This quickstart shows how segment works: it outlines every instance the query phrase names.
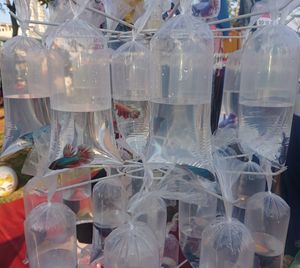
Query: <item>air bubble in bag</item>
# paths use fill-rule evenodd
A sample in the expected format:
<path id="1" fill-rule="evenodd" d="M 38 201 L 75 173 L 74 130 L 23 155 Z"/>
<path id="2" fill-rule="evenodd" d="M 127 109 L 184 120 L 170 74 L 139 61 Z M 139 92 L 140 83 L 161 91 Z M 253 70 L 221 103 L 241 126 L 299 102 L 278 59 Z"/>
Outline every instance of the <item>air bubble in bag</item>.
<path id="1" fill-rule="evenodd" d="M 299 37 L 293 30 L 286 26 L 273 22 L 272 25 L 267 26 L 255 32 L 246 43 L 243 52 L 241 64 L 242 66 L 241 76 L 240 99 L 239 138 L 254 151 L 268 160 L 273 161 L 273 165 L 279 167 L 285 164 L 287 147 L 288 147 L 294 106 L 298 89 L 300 46 Z M 271 0 L 270 5 L 275 4 Z"/>
<path id="2" fill-rule="evenodd" d="M 148 226 L 142 223 L 138 222 L 130 223 L 130 222 L 121 226 L 115 230 L 107 237 L 104 250 L 104 264 L 106 268 L 160 268 L 160 263 L 159 246 L 156 237 Z"/>
<path id="3" fill-rule="evenodd" d="M 50 268 L 54 267 L 56 268 L 77 267 L 76 221 L 75 214 L 65 205 L 57 203 L 50 203 L 46 202 L 33 209 L 25 222 L 25 235 L 30 268 Z"/>
<path id="4" fill-rule="evenodd" d="M 53 170 L 78 167 L 84 165 L 120 165 L 121 161 L 116 146 L 113 130 L 111 103 L 110 64 L 110 56 L 111 52 L 106 48 L 106 42 L 104 36 L 95 28 L 89 25 L 85 22 L 76 17 L 59 26 L 52 44 L 50 53 L 51 79 L 51 107 L 52 111 L 51 136 L 49 162 L 49 168 Z"/>
<path id="5" fill-rule="evenodd" d="M 280 197 L 270 192 L 264 192 L 262 193 L 258 193 L 254 195 L 248 200 L 246 209 L 245 222 L 246 225 L 251 232 L 256 245 L 254 264 L 253 268 L 262 268 L 266 267 L 279 268 L 283 267 L 283 258 L 290 216 L 290 209 L 286 202 Z"/>
<path id="6" fill-rule="evenodd" d="M 147 162 L 153 165 L 176 164 L 184 164 L 209 169 L 211 170 L 211 149 L 210 138 L 211 134 L 210 123 L 210 109 L 212 85 L 213 61 L 213 35 L 208 26 L 205 22 L 196 18 L 191 15 L 191 5 L 185 4 L 182 14 L 175 17 L 167 21 L 164 25 L 154 36 L 150 44 L 153 64 L 152 68 L 151 97 L 150 95 L 151 107 L 150 136 L 146 158 Z"/>

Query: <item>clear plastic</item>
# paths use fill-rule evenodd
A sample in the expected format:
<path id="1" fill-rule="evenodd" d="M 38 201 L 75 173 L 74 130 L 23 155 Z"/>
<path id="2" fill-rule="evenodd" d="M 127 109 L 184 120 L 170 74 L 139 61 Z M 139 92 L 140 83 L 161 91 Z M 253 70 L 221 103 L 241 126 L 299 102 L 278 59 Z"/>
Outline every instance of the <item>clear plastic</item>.
<path id="1" fill-rule="evenodd" d="M 47 59 L 47 53 L 42 48 L 40 42 L 35 39 L 22 35 L 24 36 L 17 36 L 7 41 L 3 46 L 1 58 L 1 72 L 3 87 L 5 114 L 5 131 L 4 142 L 2 150 L 2 157 L 7 156 L 25 148 L 33 146 L 32 138 L 33 132 L 43 131 L 43 128 L 50 123 L 50 107 L 49 98 L 50 94 L 49 89 Z"/>
<path id="2" fill-rule="evenodd" d="M 170 234 L 167 234 L 165 243 L 164 254 L 162 263 L 161 267 L 164 268 L 177 268 L 177 267 L 179 260 L 179 243 L 175 235 L 168 233 Z"/>
<path id="3" fill-rule="evenodd" d="M 237 181 L 232 185 L 233 191 L 233 195 L 234 200 L 239 200 L 234 205 L 238 207 L 244 209 L 246 208 L 247 200 L 255 194 L 261 192 L 265 192 L 267 184 L 267 178 L 263 169 L 263 168 L 256 163 L 250 160 L 246 162 L 240 161 L 239 165 L 234 169 L 230 171 L 235 172 L 240 172 L 240 175 Z"/>
<path id="4" fill-rule="evenodd" d="M 95 28 L 78 18 L 75 18 L 64 23 L 58 27 L 55 37 L 51 46 L 52 50 L 50 55 L 51 79 L 51 104 L 52 112 L 50 154 L 49 159 L 50 169 L 55 169 L 71 168 L 86 165 L 103 164 L 120 165 L 121 161 L 116 146 L 113 130 L 111 99 L 110 68 L 110 50 L 106 49 L 106 42 L 104 36 Z"/>
<path id="5" fill-rule="evenodd" d="M 240 101 L 239 136 L 241 140 L 253 150 L 269 160 L 273 161 L 275 165 L 279 166 L 284 165 L 286 159 L 285 154 L 288 144 L 296 95 L 298 90 L 299 62 L 299 38 L 295 32 L 284 25 L 277 24 L 273 24 L 256 31 L 250 39 L 246 42 L 242 57 L 241 85 L 240 92 Z"/>
<path id="6" fill-rule="evenodd" d="M 284 200 L 275 194 L 268 192 L 257 193 L 248 200 L 246 210 L 245 223 L 251 232 L 256 244 L 254 268 L 271 267 L 282 267 L 283 263 L 283 258 L 286 239 L 290 216 L 290 208 Z"/>
<path id="7" fill-rule="evenodd" d="M 107 237 L 104 250 L 104 264 L 106 268 L 160 268 L 160 263 L 159 246 L 156 240 L 156 237 L 148 226 L 142 223 L 138 222 L 130 223 L 121 226 L 115 230 Z"/>
<path id="8" fill-rule="evenodd" d="M 56 203 L 44 203 L 33 209 L 25 222 L 25 235 L 30 268 L 47 268 L 54 267 L 58 268 L 73 267 L 77 266 L 76 223 L 75 215 L 69 208 L 62 204 Z"/>
<path id="9" fill-rule="evenodd" d="M 115 229 L 126 221 L 128 217 L 127 212 L 126 214 L 128 202 L 126 190 L 121 180 L 117 177 L 118 178 L 109 179 L 99 182 L 94 186 L 93 191 L 93 219 L 94 223 L 93 232 L 93 249 L 91 255 L 91 261 L 95 260 L 102 256 L 106 237 Z"/>
<path id="10" fill-rule="evenodd" d="M 192 7 L 194 16 L 198 16 L 208 18 L 213 18 L 218 16 L 221 8 L 221 0 L 194 0 L 193 3 Z"/>
<path id="11" fill-rule="evenodd" d="M 154 193 L 137 193 L 130 201 L 128 209 L 132 217 L 132 221 L 144 222 L 152 231 L 155 235 L 159 245 L 160 254 L 162 258 L 164 251 L 166 233 L 167 213 L 167 208 L 165 203 L 163 199 L 158 196 Z"/>
<path id="12" fill-rule="evenodd" d="M 51 189 L 57 185 L 57 175 L 53 175 L 46 177 L 38 176 L 34 177 L 28 181 L 24 188 L 24 197 L 23 195 L 24 202 L 25 214 L 26 218 L 34 208 L 43 203 L 47 202 Z M 55 192 L 51 199 L 51 202 L 60 203 L 62 202 L 62 193 L 60 192 Z"/>
<path id="13" fill-rule="evenodd" d="M 198 195 L 191 198 L 187 198 L 179 201 L 179 241 L 181 249 L 184 255 L 193 268 L 198 268 L 200 259 L 201 245 L 202 233 L 206 226 L 216 218 L 217 212 L 217 198 L 203 191 L 198 193 Z"/>
<path id="14" fill-rule="evenodd" d="M 130 41 L 119 47 L 112 57 L 112 82 L 114 105 L 115 115 L 119 132 L 132 151 L 139 156 L 144 155 L 146 143 L 149 135 L 149 122 L 150 118 L 149 103 L 150 69 L 150 50 L 140 43 L 134 41 Z"/>
<path id="15" fill-rule="evenodd" d="M 238 126 L 239 104 L 240 79 L 240 69 L 241 49 L 230 54 L 229 55 L 226 63 L 225 76 L 223 90 L 223 94 L 221 112 L 219 122 L 219 128 L 223 128 L 227 126 L 235 128 Z"/>
<path id="16" fill-rule="evenodd" d="M 155 165 L 170 164 L 186 164 L 199 167 L 211 169 L 210 144 L 211 129 L 210 128 L 210 109 L 212 85 L 213 61 L 213 36 L 207 24 L 191 15 L 183 13 L 167 21 L 159 31 L 153 37 L 150 44 L 153 62 L 152 67 L 153 79 L 151 83 L 150 138 L 146 158 L 147 162 Z"/>
<path id="17" fill-rule="evenodd" d="M 63 203 L 69 207 L 75 214 L 78 222 L 84 221 L 92 219 L 91 196 L 91 184 L 86 184 L 86 185 L 62 191 Z M 58 183 L 59 187 L 71 186 L 71 185 L 83 182 L 87 182 L 91 180 L 91 173 L 90 168 L 76 168 L 78 169 L 73 169 L 59 174 Z"/>
<path id="18" fill-rule="evenodd" d="M 234 219 L 218 218 L 204 229 L 202 236 L 201 246 L 200 267 L 203 268 L 215 268 L 219 267 L 226 268 L 253 268 L 253 263 L 255 246 L 250 231 L 241 223 Z"/>

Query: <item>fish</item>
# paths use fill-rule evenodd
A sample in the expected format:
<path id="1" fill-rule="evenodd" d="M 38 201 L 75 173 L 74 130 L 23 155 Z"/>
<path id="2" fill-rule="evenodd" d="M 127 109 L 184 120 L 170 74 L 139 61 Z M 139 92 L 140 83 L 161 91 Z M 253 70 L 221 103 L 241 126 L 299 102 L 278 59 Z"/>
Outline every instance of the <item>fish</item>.
<path id="1" fill-rule="evenodd" d="M 140 115 L 140 111 L 134 108 L 133 107 L 118 103 L 115 103 L 115 108 L 119 117 L 124 117 L 125 119 L 129 118 L 134 119 L 138 118 Z"/>
<path id="2" fill-rule="evenodd" d="M 39 138 L 42 134 L 46 133 L 50 133 L 50 129 L 51 129 L 50 125 L 46 125 L 40 128 L 35 131 L 27 133 L 21 136 L 20 139 L 23 140 L 32 144 L 34 144 L 34 137 L 35 137 Z"/>
<path id="3" fill-rule="evenodd" d="M 64 147 L 63 152 L 63 157 L 58 159 L 51 163 L 51 164 L 48 169 L 55 170 L 69 168 L 75 168 L 80 166 L 83 165 L 91 163 L 94 159 L 94 154 L 91 150 L 91 149 L 86 147 L 83 145 L 78 146 L 77 151 L 72 145 L 68 144 Z"/>
<path id="4" fill-rule="evenodd" d="M 219 123 L 219 128 L 223 128 L 227 127 L 236 128 L 237 124 L 238 117 L 237 116 L 235 113 L 230 113 L 226 118 L 226 115 L 224 115 L 223 119 L 224 120 Z"/>
<path id="5" fill-rule="evenodd" d="M 193 166 L 184 164 L 182 165 L 177 165 L 180 167 L 198 176 L 202 176 L 202 177 L 211 181 L 215 181 L 215 177 L 214 174 L 209 171 L 209 170 Z"/>
<path id="6" fill-rule="evenodd" d="M 283 132 L 282 135 L 282 140 L 280 148 L 278 149 L 278 153 L 275 157 L 277 161 L 278 161 L 280 165 L 284 165 L 285 162 L 287 157 L 288 151 L 288 147 L 290 138 L 286 136 L 285 132 Z"/>

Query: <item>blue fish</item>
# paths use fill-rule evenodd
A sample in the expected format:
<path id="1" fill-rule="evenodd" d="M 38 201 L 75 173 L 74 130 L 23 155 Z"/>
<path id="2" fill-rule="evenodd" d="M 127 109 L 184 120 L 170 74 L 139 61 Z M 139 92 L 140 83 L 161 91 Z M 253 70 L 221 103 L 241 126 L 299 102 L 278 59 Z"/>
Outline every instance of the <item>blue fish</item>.
<path id="1" fill-rule="evenodd" d="M 21 136 L 20 139 L 21 139 L 27 142 L 34 144 L 34 137 L 39 137 L 44 133 L 50 133 L 50 129 L 51 129 L 50 125 L 46 125 L 40 128 L 35 131 L 27 133 Z"/>
<path id="2" fill-rule="evenodd" d="M 51 163 L 52 164 L 48 167 L 52 170 L 55 170 L 69 168 L 75 168 L 85 164 L 88 164 L 92 162 L 94 158 L 94 155 L 92 151 L 88 148 L 83 145 L 78 146 L 77 150 L 74 149 L 72 145 L 68 144 L 64 147 L 63 153 L 63 157 L 58 159 Z"/>
<path id="3" fill-rule="evenodd" d="M 222 120 L 219 124 L 219 128 L 223 128 L 227 127 L 236 128 L 237 124 L 237 120 L 238 118 L 236 114 L 232 113 L 230 113 L 226 118 L 226 115 L 224 115 L 223 122 Z"/>

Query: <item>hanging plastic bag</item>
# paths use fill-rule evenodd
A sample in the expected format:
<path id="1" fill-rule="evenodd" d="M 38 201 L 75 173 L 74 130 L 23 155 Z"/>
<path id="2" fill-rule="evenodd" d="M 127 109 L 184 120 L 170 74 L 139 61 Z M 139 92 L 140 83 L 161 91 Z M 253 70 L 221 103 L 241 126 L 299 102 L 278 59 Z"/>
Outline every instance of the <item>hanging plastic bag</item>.
<path id="1" fill-rule="evenodd" d="M 284 200 L 278 196 L 269 192 L 265 192 L 261 193 L 258 193 L 252 196 L 248 201 L 246 210 L 245 223 L 251 232 L 256 245 L 255 253 L 254 266 L 256 268 L 271 267 L 282 267 L 283 263 L 283 258 L 290 216 L 290 208 Z"/>
<path id="2" fill-rule="evenodd" d="M 225 76 L 223 91 L 223 95 L 221 112 L 219 122 L 219 128 L 223 128 L 227 126 L 235 128 L 238 126 L 239 104 L 240 79 L 240 65 L 241 51 L 239 50 L 229 54 L 228 59 L 226 63 Z"/>
<path id="3" fill-rule="evenodd" d="M 135 155 L 140 156 L 144 155 L 146 144 L 149 134 L 150 109 L 149 104 L 150 66 L 150 51 L 140 43 L 132 41 L 120 46 L 112 57 L 112 83 L 114 103 L 114 108 L 117 125 L 118 130 L 130 149 Z"/>
<path id="4" fill-rule="evenodd" d="M 217 208 L 217 203 L 218 199 L 202 190 L 202 191 L 192 197 L 186 198 L 179 201 L 179 240 L 181 249 L 184 255 L 193 268 L 198 268 L 199 266 L 201 247 L 202 232 L 208 224 L 216 218 Z"/>
<path id="5" fill-rule="evenodd" d="M 27 1 L 23 0 L 17 0 L 15 3 L 18 15 L 22 20 L 20 24 L 22 31 L 22 36 L 17 36 L 5 42 L 2 50 L 1 69 L 3 88 L 5 115 L 5 129 L 4 142 L 1 157 L 3 159 L 19 151 L 33 146 L 33 140 L 32 136 L 34 132 L 41 132 L 50 130 L 46 126 L 50 123 L 49 104 L 49 87 L 47 61 L 47 53 L 42 48 L 40 42 L 35 39 L 26 36 L 26 32 L 28 28 L 28 24 L 23 21 L 29 19 L 30 15 L 29 7 Z"/>
<path id="6" fill-rule="evenodd" d="M 49 125 L 49 130 L 43 132 L 33 133 L 33 138 L 34 146 L 30 153 L 27 156 L 22 168 L 22 174 L 24 174 L 32 176 L 40 176 L 46 173 L 47 171 L 48 155 L 50 143 L 50 127 Z"/>
<path id="7" fill-rule="evenodd" d="M 142 223 L 138 222 L 131 223 L 130 222 L 121 226 L 115 230 L 107 237 L 104 250 L 104 264 L 106 268 L 160 268 L 160 263 L 159 246 L 155 236 L 151 230 L 148 226 Z"/>
<path id="8" fill-rule="evenodd" d="M 52 110 L 51 135 L 49 162 L 49 168 L 53 170 L 78 167 L 84 165 L 121 165 L 121 161 L 116 146 L 113 130 L 111 103 L 110 66 L 110 51 L 106 47 L 106 42 L 104 36 L 95 28 L 78 18 L 85 6 L 76 4 L 73 8 L 75 17 L 59 26 L 56 32 L 54 40 L 51 46 L 50 64 L 51 68 L 51 106 Z"/>
<path id="9" fill-rule="evenodd" d="M 128 216 L 126 212 L 128 202 L 126 190 L 121 180 L 117 177 L 118 178 L 109 179 L 99 182 L 94 186 L 93 191 L 93 219 L 94 223 L 93 232 L 93 246 L 91 256 L 91 262 L 97 259 L 103 255 L 104 246 L 106 237 L 115 229 L 126 221 Z"/>
<path id="10" fill-rule="evenodd" d="M 240 222 L 234 219 L 229 220 L 225 218 L 218 218 L 208 226 L 204 230 L 202 234 L 201 248 L 200 265 L 201 268 L 215 268 L 219 267 L 226 268 L 253 268 L 254 251 L 255 247 L 251 234 L 247 228 Z"/>
<path id="11" fill-rule="evenodd" d="M 269 6 L 273 19 L 273 23 L 255 32 L 245 45 L 242 58 L 241 84 L 240 99 L 239 138 L 254 151 L 273 162 L 273 166 L 279 167 L 285 164 L 286 153 L 288 146 L 294 106 L 298 87 L 300 50 L 299 49 L 299 38 L 295 32 L 285 25 L 276 24 L 277 19 L 276 14 L 278 11 L 278 1 L 270 1 Z"/>
<path id="12" fill-rule="evenodd" d="M 166 231 L 167 215 L 167 210 L 166 205 L 163 199 L 158 196 L 155 192 L 146 193 L 140 192 L 133 196 L 129 203 L 128 210 L 132 217 L 132 221 L 142 222 L 146 224 L 152 231 L 155 235 L 159 245 L 160 255 L 162 258 L 165 244 Z"/>
<path id="13" fill-rule="evenodd" d="M 38 176 L 34 177 L 28 181 L 24 188 L 24 202 L 25 214 L 26 218 L 34 208 L 43 203 L 47 202 L 49 194 L 53 188 L 56 188 L 57 184 L 57 175 L 53 175 L 46 177 Z M 55 192 L 51 198 L 51 202 L 57 203 L 61 203 L 62 201 L 62 193 L 60 192 Z"/>
<path id="14" fill-rule="evenodd" d="M 82 186 L 76 187 L 62 191 L 62 202 L 66 205 L 75 213 L 78 223 L 85 221 L 92 220 L 91 195 L 91 184 L 87 184 Z M 76 168 L 78 169 L 73 169 L 59 174 L 58 181 L 58 187 L 65 187 L 73 185 L 79 183 L 87 182 L 91 180 L 91 172 L 90 168 Z"/>
<path id="15" fill-rule="evenodd" d="M 182 5 L 183 13 L 167 21 L 164 25 L 155 35 L 152 39 L 150 44 L 153 62 L 152 68 L 153 78 L 151 85 L 151 108 L 150 137 L 146 157 L 147 163 L 159 166 L 167 164 L 184 164 L 204 168 L 211 170 L 210 141 L 211 132 L 210 125 L 210 108 L 212 84 L 213 60 L 213 36 L 207 24 L 189 14 L 191 3 L 190 1 Z"/>
<path id="16" fill-rule="evenodd" d="M 76 221 L 74 213 L 69 208 L 62 204 L 54 203 L 43 203 L 32 210 L 25 222 L 25 235 L 30 267 L 32 268 L 69 267 L 77 267 L 76 225 Z"/>

